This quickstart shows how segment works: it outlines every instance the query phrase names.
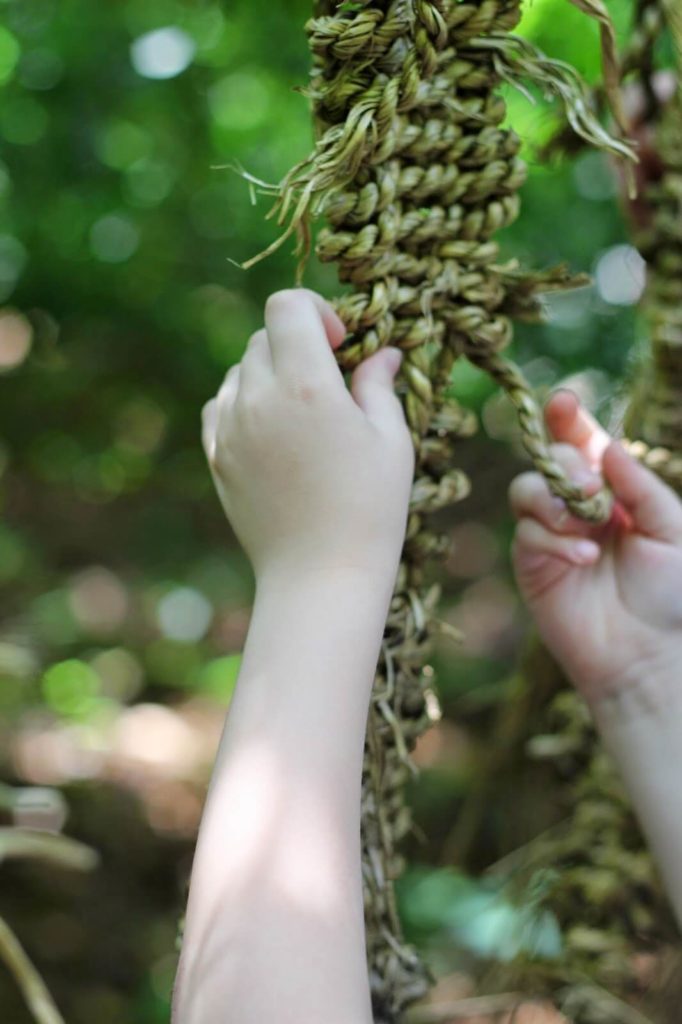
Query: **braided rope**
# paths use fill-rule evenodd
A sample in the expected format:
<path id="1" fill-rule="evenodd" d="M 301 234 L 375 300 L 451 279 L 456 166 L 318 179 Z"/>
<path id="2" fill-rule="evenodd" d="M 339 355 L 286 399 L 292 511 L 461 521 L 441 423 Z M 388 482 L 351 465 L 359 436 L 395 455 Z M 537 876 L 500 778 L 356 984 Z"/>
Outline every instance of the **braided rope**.
<path id="1" fill-rule="evenodd" d="M 419 736 L 440 714 L 429 657 L 432 635 L 449 629 L 434 616 L 441 588 L 425 585 L 425 563 L 447 551 L 448 539 L 429 528 L 426 516 L 467 496 L 470 482 L 455 466 L 457 441 L 475 431 L 474 419 L 448 396 L 453 364 L 462 355 L 486 371 L 506 390 L 517 410 L 524 443 L 534 463 L 573 511 L 597 523 L 609 517 L 610 496 L 606 491 L 588 499 L 568 480 L 549 452 L 540 411 L 520 370 L 501 354 L 512 338 L 511 317 L 537 319 L 541 313 L 538 292 L 585 283 L 562 267 L 538 273 L 522 273 L 514 263 L 500 264 L 495 232 L 513 222 L 519 211 L 518 191 L 526 176 L 517 135 L 501 126 L 507 109 L 495 90 L 501 81 L 524 73 L 559 95 L 575 115 L 576 128 L 592 141 L 624 156 L 632 153 L 622 140 L 612 139 L 591 115 L 585 92 L 573 74 L 508 34 L 519 20 L 519 0 L 359 0 L 353 3 L 315 0 L 315 16 L 306 25 L 313 61 L 310 84 L 300 91 L 312 102 L 315 150 L 274 187 L 243 172 L 243 176 L 278 198 L 269 214 L 288 227 L 263 253 L 241 265 L 247 269 L 297 233 L 298 285 L 313 244 L 310 220 L 324 213 L 327 224 L 318 234 L 314 248 L 320 261 L 337 263 L 339 281 L 353 289 L 333 302 L 349 333 L 336 355 L 341 370 L 350 371 L 379 348 L 391 343 L 404 351 L 398 388 L 417 455 L 404 548 L 386 626 L 369 712 L 362 784 L 362 863 L 369 977 L 376 1024 L 394 1024 L 408 1004 L 423 996 L 434 978 L 403 939 L 392 884 L 404 867 L 397 845 L 413 826 L 403 787 L 417 771 L 409 756 Z"/>
<path id="2" fill-rule="evenodd" d="M 548 449 L 542 417 L 530 389 L 519 369 L 500 354 L 512 338 L 509 314 L 520 312 L 516 292 L 524 293 L 526 308 L 538 305 L 533 295 L 547 285 L 547 275 L 521 274 L 515 282 L 496 262 L 500 249 L 490 236 L 518 215 L 517 191 L 526 176 L 515 134 L 500 128 L 506 106 L 493 90 L 500 79 L 526 74 L 563 98 L 576 129 L 592 142 L 629 158 L 634 154 L 627 144 L 608 135 L 591 114 L 587 93 L 572 69 L 543 57 L 531 45 L 506 34 L 518 20 L 518 0 L 486 1 L 478 5 L 426 0 L 368 0 L 335 6 L 331 0 L 317 0 L 318 16 L 306 25 L 315 63 L 310 86 L 301 91 L 312 100 L 317 143 L 313 153 L 294 167 L 278 186 L 243 175 L 277 194 L 278 224 L 290 218 L 289 228 L 262 253 L 241 265 L 246 269 L 275 250 L 295 231 L 299 237 L 298 284 L 312 247 L 309 219 L 325 212 L 331 227 L 320 234 L 316 252 L 321 261 L 337 260 L 340 280 L 352 284 L 359 294 L 337 300 L 336 307 L 352 335 L 336 355 L 344 371 L 389 342 L 404 349 L 403 375 L 408 389 L 406 412 L 416 447 L 427 428 L 433 403 L 432 370 L 444 380 L 455 358 L 462 354 L 493 376 L 516 405 L 524 446 L 552 489 L 578 516 L 603 523 L 610 515 L 611 497 L 607 490 L 588 498 L 569 480 Z M 562 273 L 563 287 L 584 283 L 582 276 L 573 279 Z M 425 353 L 427 342 L 437 346 L 432 357 Z M 474 289 L 466 286 L 475 272 Z"/>
<path id="3" fill-rule="evenodd" d="M 604 753 L 585 704 L 558 674 L 552 686 L 557 695 L 546 705 L 537 731 L 528 744 L 530 756 L 554 761 L 563 779 L 560 799 L 571 810 L 562 834 L 535 843 L 531 870 L 555 869 L 555 881 L 546 894 L 546 905 L 558 916 L 565 941 L 560 976 L 553 978 L 547 989 L 569 1013 L 575 978 L 580 975 L 626 998 L 633 993 L 632 954 L 636 951 L 677 944 L 677 932 L 650 855 L 611 761 Z M 634 241 L 647 262 L 647 284 L 640 308 L 648 326 L 649 346 L 631 378 L 631 399 L 624 424 L 627 435 L 636 439 L 624 442 L 628 450 L 682 495 L 682 101 L 679 90 L 668 104 L 654 103 L 649 111 L 655 118 L 654 146 L 662 165 L 661 176 L 646 189 L 645 200 L 651 216 L 646 228 L 634 233 Z M 646 80 L 653 68 L 652 52 L 656 34 L 665 25 L 664 6 L 659 2 L 641 2 L 625 66 Z M 579 1008 L 576 1024 L 622 1020 L 621 1015 L 602 1015 L 594 999 Z"/>

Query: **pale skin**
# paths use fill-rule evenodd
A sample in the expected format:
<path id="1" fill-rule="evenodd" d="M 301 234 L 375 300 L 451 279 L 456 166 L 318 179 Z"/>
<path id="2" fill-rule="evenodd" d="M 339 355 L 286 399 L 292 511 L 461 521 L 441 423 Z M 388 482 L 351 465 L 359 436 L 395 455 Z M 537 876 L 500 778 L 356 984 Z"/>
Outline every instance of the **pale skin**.
<path id="1" fill-rule="evenodd" d="M 616 497 L 615 514 L 607 525 L 595 528 L 569 514 L 562 500 L 553 498 L 539 473 L 528 472 L 516 477 L 510 488 L 510 502 L 518 520 L 512 555 L 517 581 L 542 637 L 590 705 L 654 674 L 673 686 L 682 684 L 677 673 L 682 662 L 682 504 L 676 494 L 653 474 L 634 460 L 578 403 L 572 392 L 558 391 L 546 405 L 546 422 L 557 443 L 551 449 L 570 477 L 593 493 L 606 478 Z"/>
<path id="2" fill-rule="evenodd" d="M 265 305 L 265 328 L 251 337 L 241 363 L 231 369 L 216 398 L 205 407 L 202 440 L 223 507 L 255 570 L 256 596 L 237 686 L 227 717 L 199 833 L 173 1008 L 174 1024 L 320 1024 L 372 1024 L 366 963 L 360 859 L 360 802 L 363 747 L 371 689 L 403 543 L 414 464 L 411 439 L 393 383 L 400 353 L 384 348 L 358 366 L 347 389 L 333 354 L 345 336 L 345 327 L 325 300 L 305 288 L 273 294 Z M 524 474 L 513 483 L 510 497 L 519 521 L 512 555 L 519 586 L 547 643 L 599 717 L 601 706 L 635 692 L 646 678 L 661 712 L 681 691 L 678 666 L 682 660 L 682 503 L 605 434 L 569 393 L 561 392 L 547 404 L 547 423 L 560 447 L 554 451 L 575 478 L 578 470 L 602 471 L 617 495 L 619 512 L 613 523 L 597 530 L 564 515 L 536 474 Z M 648 832 L 658 850 L 682 851 L 682 835 L 654 820 Z M 641 721 L 640 706 L 626 696 L 618 709 L 616 729 Z M 650 787 L 639 799 L 665 805 L 666 793 Z M 671 877 L 672 896 L 682 912 L 682 878 Z M 627 740 L 646 755 L 650 733 Z M 678 732 L 669 742 L 682 751 L 682 700 Z M 578 540 L 597 542 L 588 556 L 574 546 Z"/>

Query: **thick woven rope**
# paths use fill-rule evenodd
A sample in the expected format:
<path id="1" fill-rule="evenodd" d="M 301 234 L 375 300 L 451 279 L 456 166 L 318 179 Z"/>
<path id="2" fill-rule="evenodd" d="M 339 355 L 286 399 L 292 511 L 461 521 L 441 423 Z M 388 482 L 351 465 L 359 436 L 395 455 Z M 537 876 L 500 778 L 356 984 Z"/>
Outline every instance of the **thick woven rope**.
<path id="1" fill-rule="evenodd" d="M 508 979 L 512 985 L 534 985 L 551 995 L 576 1024 L 619 1024 L 626 1020 L 649 1020 L 665 1024 L 679 1019 L 679 983 L 673 1011 L 665 1001 L 666 980 L 650 981 L 652 991 L 645 994 L 632 978 L 634 957 L 678 946 L 678 934 L 658 876 L 613 765 L 603 751 L 585 705 L 554 666 L 535 649 L 522 700 L 529 707 L 540 684 L 554 698 L 545 701 L 544 711 L 522 715 L 534 734 L 528 742 L 530 756 L 553 762 L 558 772 L 557 799 L 568 813 L 562 827 L 532 843 L 520 859 L 522 880 L 532 888 L 534 877 L 549 878 L 543 903 L 559 918 L 565 950 L 558 969 L 548 970 L 540 980 L 537 971 L 521 966 Z M 633 241 L 647 261 L 647 283 L 640 308 L 650 341 L 631 374 L 630 400 L 624 423 L 629 449 L 682 495 L 682 101 L 679 84 L 671 101 L 659 104 L 649 82 L 654 69 L 653 50 L 668 22 L 668 12 L 660 0 L 639 3 L 634 29 L 623 67 L 634 75 L 650 101 L 648 123 L 653 132 L 652 144 L 661 168 L 642 196 L 648 210 L 644 227 L 634 231 Z M 633 1009 L 632 1002 L 639 997 L 646 1016 Z M 518 721 L 523 710 L 517 706 L 507 713 Z M 673 966 L 679 978 L 682 974 L 682 959 Z"/>
<path id="2" fill-rule="evenodd" d="M 299 237 L 299 284 L 311 245 L 310 219 L 324 212 L 330 227 L 319 234 L 316 250 L 319 259 L 339 263 L 339 280 L 353 286 L 354 294 L 335 301 L 351 335 L 336 355 L 343 370 L 350 370 L 379 347 L 390 343 L 403 348 L 407 415 L 417 448 L 428 428 L 436 394 L 447 385 L 453 361 L 462 354 L 489 373 L 505 390 L 517 409 L 524 445 L 551 488 L 579 516 L 599 523 L 609 517 L 611 502 L 607 491 L 586 499 L 549 453 L 540 411 L 519 369 L 501 354 L 512 338 L 511 319 L 540 319 L 539 294 L 586 283 L 585 275 L 570 275 L 564 266 L 538 273 L 521 271 L 515 263 L 499 264 L 499 246 L 492 236 L 518 216 L 518 190 L 526 177 L 516 134 L 501 127 L 506 106 L 495 90 L 501 81 L 528 78 L 562 99 L 573 128 L 589 141 L 626 157 L 634 157 L 628 144 L 609 135 L 591 114 L 588 93 L 570 66 L 547 59 L 526 41 L 508 35 L 519 19 L 519 0 L 456 4 L 455 0 L 317 0 L 317 17 L 307 24 L 314 61 L 311 85 L 302 91 L 312 102 L 317 143 L 314 151 L 275 186 L 244 176 L 277 194 L 278 223 L 290 220 L 289 228 L 269 249 L 241 265 L 246 269 L 281 245 L 295 230 Z M 585 10 L 597 0 L 575 0 Z"/>
<path id="3" fill-rule="evenodd" d="M 309 87 L 301 90 L 312 103 L 316 149 L 275 186 L 241 174 L 278 198 L 271 212 L 289 227 L 266 251 L 243 265 L 247 268 L 297 233 L 299 262 L 297 284 L 313 245 L 311 221 L 324 213 L 326 223 L 314 243 L 318 260 L 337 264 L 339 281 L 350 289 L 333 302 L 349 333 L 336 355 L 341 369 L 348 372 L 383 345 L 399 346 L 404 354 L 398 385 L 416 452 L 416 467 L 404 547 L 383 641 L 369 713 L 362 786 L 362 853 L 368 965 L 375 1022 L 382 1024 L 397 1022 L 406 1006 L 424 995 L 433 979 L 412 948 L 404 943 L 392 885 L 404 867 L 398 844 L 413 826 L 403 789 L 417 771 L 410 755 L 420 734 L 440 715 L 429 658 L 433 634 L 449 628 L 435 616 L 440 588 L 425 581 L 428 560 L 446 553 L 449 541 L 430 527 L 428 515 L 466 497 L 470 483 L 457 467 L 457 444 L 475 430 L 474 419 L 449 396 L 453 362 L 464 356 L 494 376 L 517 408 L 524 443 L 536 466 L 575 512 L 598 523 L 609 515 L 611 497 L 605 492 L 588 499 L 567 478 L 548 450 L 540 411 L 520 371 L 502 354 L 512 337 L 512 319 L 539 319 L 541 292 L 586 282 L 563 267 L 526 273 L 514 262 L 501 263 L 495 234 L 517 218 L 525 167 L 519 157 L 520 139 L 504 126 L 506 106 L 496 91 L 502 81 L 527 77 L 563 100 L 574 129 L 592 142 L 628 158 L 629 145 L 609 135 L 592 115 L 586 90 L 570 67 L 551 61 L 509 32 L 519 20 L 519 0 L 481 0 L 465 4 L 449 0 L 316 0 L 314 17 L 305 25 L 314 59 Z M 598 0 L 580 0 L 579 6 L 590 6 Z M 605 31 L 609 53 L 613 35 Z"/>

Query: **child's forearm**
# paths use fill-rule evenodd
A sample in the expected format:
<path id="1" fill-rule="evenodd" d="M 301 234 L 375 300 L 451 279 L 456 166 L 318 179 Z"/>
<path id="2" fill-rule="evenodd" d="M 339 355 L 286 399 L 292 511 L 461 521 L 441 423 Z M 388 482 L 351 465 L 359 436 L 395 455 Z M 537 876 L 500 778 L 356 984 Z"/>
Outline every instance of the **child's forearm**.
<path id="1" fill-rule="evenodd" d="M 659 674 L 651 673 L 632 686 L 626 686 L 613 696 L 604 698 L 591 708 L 606 747 L 616 763 L 630 795 L 632 803 L 655 858 L 679 923 L 682 928 L 682 665 L 668 667 Z"/>
<path id="2" fill-rule="evenodd" d="M 258 588 L 241 670 L 219 749 L 197 845 L 174 1008 L 175 1024 L 257 1024 L 275 1020 L 280 1024 L 369 1024 L 372 1019 L 366 963 L 360 853 L 360 806 L 362 761 L 369 699 L 395 577 L 346 568 L 331 576 L 329 572 L 314 578 L 264 581 Z"/>

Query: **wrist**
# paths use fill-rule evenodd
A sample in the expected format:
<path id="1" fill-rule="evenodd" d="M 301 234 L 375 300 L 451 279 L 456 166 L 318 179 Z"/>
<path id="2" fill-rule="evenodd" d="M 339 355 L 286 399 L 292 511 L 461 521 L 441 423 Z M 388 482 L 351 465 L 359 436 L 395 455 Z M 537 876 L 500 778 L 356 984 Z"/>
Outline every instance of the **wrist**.
<path id="1" fill-rule="evenodd" d="M 242 666 L 256 668 L 262 679 L 261 685 L 269 687 L 274 669 L 280 687 L 300 693 L 308 687 L 323 688 L 335 684 L 362 692 L 372 684 L 395 581 L 389 572 L 370 572 L 364 567 L 346 565 L 333 567 L 308 565 L 285 572 L 281 565 L 270 567 L 257 575 L 255 597 Z"/>
<path id="2" fill-rule="evenodd" d="M 288 563 L 284 561 L 272 562 L 255 572 L 256 590 L 256 600 L 276 599 L 283 601 L 295 600 L 299 602 L 307 600 L 314 601 L 332 594 L 339 603 L 339 610 L 353 606 L 359 595 L 363 601 L 374 601 L 378 606 L 388 605 L 394 590 L 398 567 L 398 560 L 391 564 L 359 560 L 338 561 L 327 564 L 309 564 L 301 561 Z"/>
<path id="3" fill-rule="evenodd" d="M 596 721 L 603 726 L 626 722 L 636 718 L 663 719 L 674 709 L 682 708 L 682 650 L 675 656 L 663 649 L 656 657 L 630 666 L 619 678 L 608 681 L 601 685 L 595 695 L 587 695 L 586 699 Z"/>
<path id="4" fill-rule="evenodd" d="M 221 747 L 223 760 L 244 736 L 266 738 L 293 774 L 311 772 L 342 780 L 360 778 L 368 708 L 393 587 L 389 574 L 378 575 L 347 566 L 283 573 L 273 568 L 257 577 L 255 598 L 239 674 Z"/>

